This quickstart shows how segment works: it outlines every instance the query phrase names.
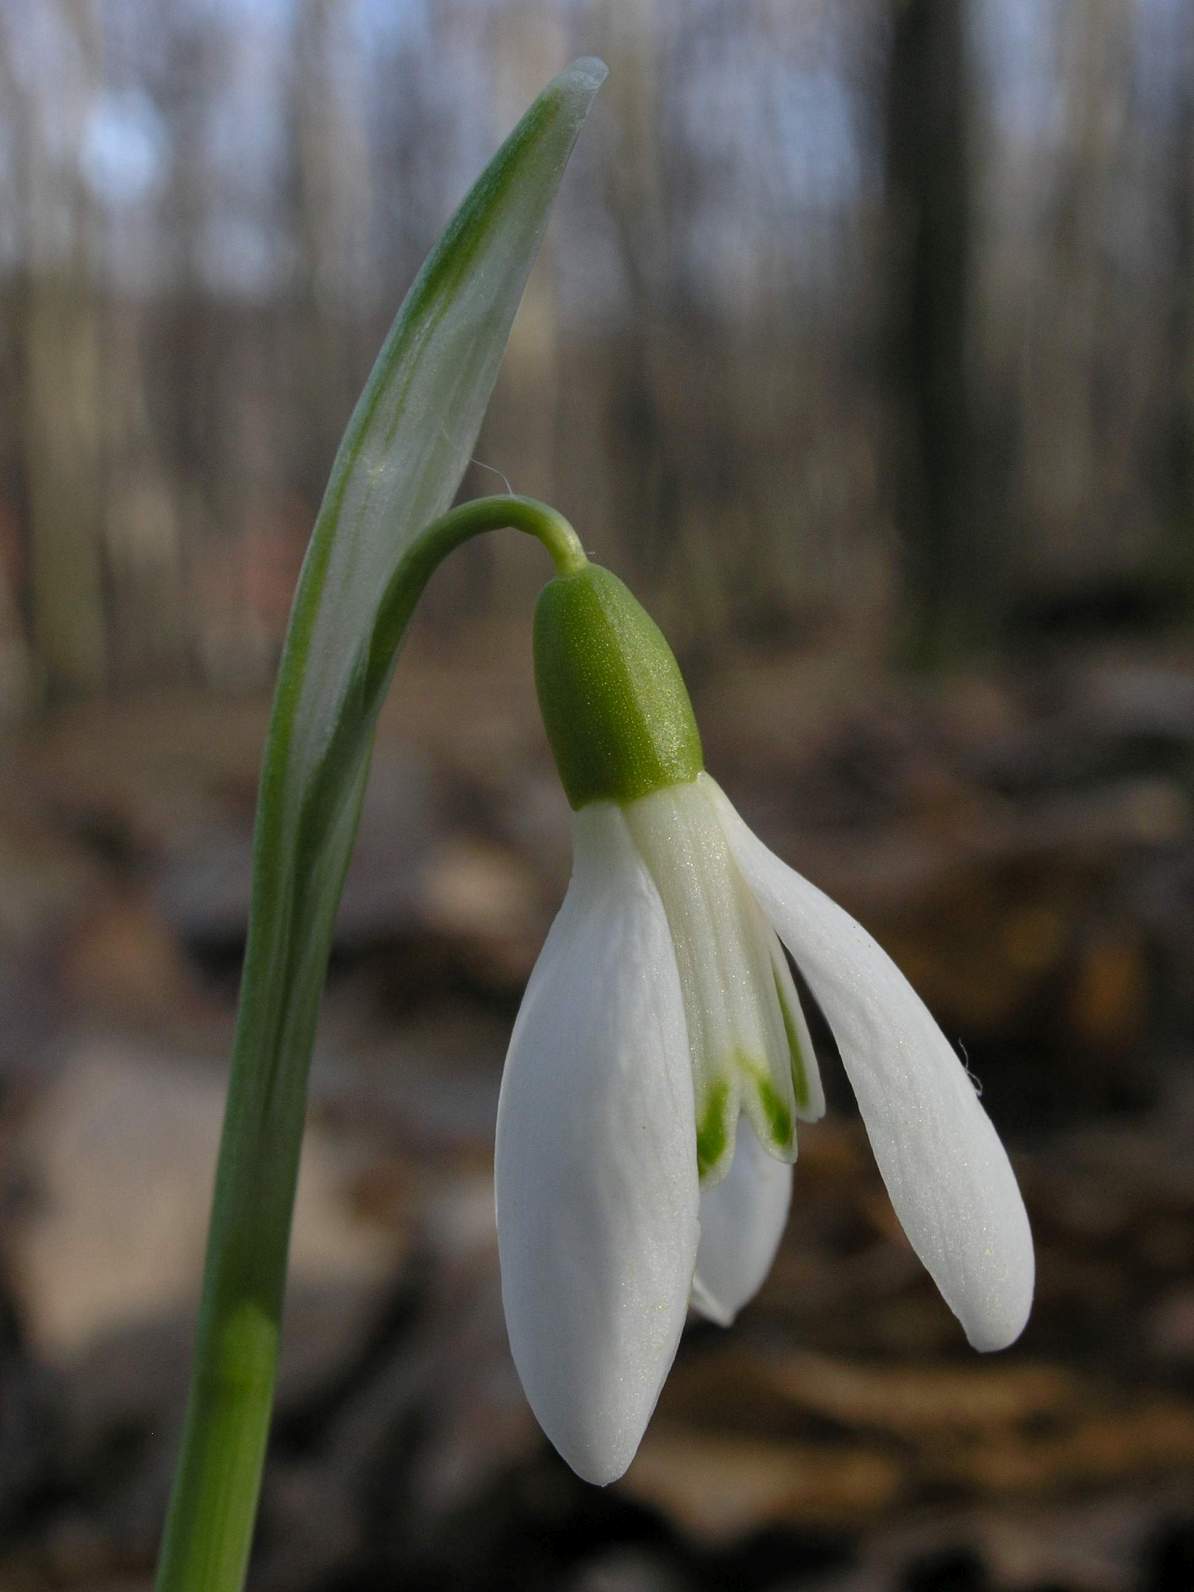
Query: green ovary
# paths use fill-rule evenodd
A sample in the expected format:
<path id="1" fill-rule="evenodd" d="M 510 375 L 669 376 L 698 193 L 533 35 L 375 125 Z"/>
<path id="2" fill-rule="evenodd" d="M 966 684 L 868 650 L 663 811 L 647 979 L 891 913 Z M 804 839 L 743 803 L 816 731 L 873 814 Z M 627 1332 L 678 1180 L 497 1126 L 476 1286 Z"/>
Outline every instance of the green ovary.
<path id="1" fill-rule="evenodd" d="M 536 609 L 534 639 L 536 682 L 543 719 L 568 799 L 575 810 L 600 799 L 628 803 L 673 786 L 690 784 L 704 768 L 700 739 L 686 687 L 675 659 L 659 628 L 620 580 L 607 570 L 587 563 L 574 572 L 556 577 L 542 592 Z"/>

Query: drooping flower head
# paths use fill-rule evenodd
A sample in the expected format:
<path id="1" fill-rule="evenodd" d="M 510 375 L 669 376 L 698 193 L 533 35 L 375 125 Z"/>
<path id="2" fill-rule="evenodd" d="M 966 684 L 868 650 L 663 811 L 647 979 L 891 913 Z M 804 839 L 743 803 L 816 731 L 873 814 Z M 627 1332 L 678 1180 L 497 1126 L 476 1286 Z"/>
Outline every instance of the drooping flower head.
<path id="1" fill-rule="evenodd" d="M 558 1451 L 583 1478 L 603 1484 L 619 1477 L 633 1458 L 675 1354 L 689 1306 L 726 1325 L 763 1282 L 787 1222 L 799 1120 L 816 1121 L 825 1106 L 815 1055 L 783 946 L 790 952 L 833 1031 L 883 1177 L 907 1235 L 976 1349 L 1001 1349 L 1020 1335 L 1032 1300 L 1033 1252 L 1026 1214 L 1009 1162 L 963 1066 L 910 985 L 862 927 L 757 840 L 704 769 L 699 735 L 681 674 L 662 634 L 623 584 L 608 571 L 588 563 L 548 584 L 536 610 L 535 663 L 542 714 L 575 822 L 571 885 L 529 983 L 508 1052 L 497 1119 L 496 1188 L 503 1299 L 514 1360 L 531 1406 Z"/>

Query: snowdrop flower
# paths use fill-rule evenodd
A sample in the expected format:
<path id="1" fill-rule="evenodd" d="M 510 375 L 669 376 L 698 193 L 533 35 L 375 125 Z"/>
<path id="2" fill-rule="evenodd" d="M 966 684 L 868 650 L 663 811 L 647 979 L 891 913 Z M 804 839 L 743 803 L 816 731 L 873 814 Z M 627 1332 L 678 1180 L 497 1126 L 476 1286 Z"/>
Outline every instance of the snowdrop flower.
<path id="1" fill-rule="evenodd" d="M 975 1349 L 1005 1348 L 1021 1333 L 1031 1304 L 1034 1264 L 1028 1221 L 1011 1167 L 963 1066 L 910 985 L 864 929 L 757 840 L 704 769 L 700 741 L 681 674 L 660 631 L 618 579 L 588 563 L 545 588 L 535 619 L 536 674 L 544 720 L 574 817 L 574 868 L 568 892 L 530 980 L 510 1043 L 499 1101 L 495 1187 L 503 1299 L 513 1356 L 530 1404 L 551 1441 L 580 1477 L 604 1485 L 621 1475 L 634 1456 L 676 1351 L 689 1306 L 727 1325 L 767 1276 L 788 1216 L 798 1120 L 816 1121 L 825 1105 L 810 1036 L 782 946 L 787 947 L 833 1031 L 880 1169 L 905 1232 Z"/>

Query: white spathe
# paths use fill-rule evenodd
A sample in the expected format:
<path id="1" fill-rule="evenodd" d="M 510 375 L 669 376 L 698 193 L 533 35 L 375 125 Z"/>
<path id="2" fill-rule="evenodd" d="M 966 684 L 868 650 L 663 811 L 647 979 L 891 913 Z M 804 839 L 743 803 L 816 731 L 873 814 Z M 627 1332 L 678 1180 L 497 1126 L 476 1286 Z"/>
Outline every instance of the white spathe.
<path id="1" fill-rule="evenodd" d="M 620 1476 L 634 1456 L 676 1351 L 688 1303 L 725 1325 L 762 1285 L 781 1239 L 790 1202 L 795 1139 L 778 1143 L 765 1110 L 735 1120 L 763 1079 L 779 1094 L 782 1030 L 792 1066 L 795 1115 L 815 1119 L 824 1105 L 806 1024 L 775 934 L 787 946 L 834 1032 L 884 1179 L 907 1235 L 976 1349 L 1001 1349 L 1019 1336 L 1031 1305 L 1034 1273 L 1032 1235 L 1011 1167 L 960 1060 L 902 974 L 858 924 L 759 842 L 705 774 L 627 805 L 595 802 L 575 814 L 573 874 L 567 897 L 537 963 L 511 1040 L 498 1111 L 496 1185 L 503 1297 L 512 1350 L 528 1399 L 548 1436 L 578 1475 L 601 1484 Z M 703 1102 L 720 1079 L 725 1084 L 727 1143 L 702 1185 L 698 1178 L 697 1136 Z"/>

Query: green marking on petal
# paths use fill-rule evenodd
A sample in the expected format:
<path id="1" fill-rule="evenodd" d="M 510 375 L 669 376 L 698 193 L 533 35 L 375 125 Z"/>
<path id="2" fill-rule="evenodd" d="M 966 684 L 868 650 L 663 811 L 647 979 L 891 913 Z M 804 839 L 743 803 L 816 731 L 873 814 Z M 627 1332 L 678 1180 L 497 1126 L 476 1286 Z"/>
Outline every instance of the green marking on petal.
<path id="1" fill-rule="evenodd" d="M 798 1110 L 806 1110 L 810 1107 L 811 1094 L 806 1066 L 796 1025 L 778 978 L 775 979 L 775 986 L 790 1054 L 791 1070 L 794 1094 Z"/>
<path id="2" fill-rule="evenodd" d="M 792 1113 L 768 1077 L 757 1080 L 756 1086 L 759 1100 L 768 1124 L 772 1141 L 776 1148 L 788 1149 L 792 1142 L 794 1127 Z"/>
<path id="3" fill-rule="evenodd" d="M 711 1087 L 697 1126 L 697 1155 L 699 1176 L 703 1178 L 716 1166 L 725 1153 L 728 1142 L 728 1106 L 729 1088 L 725 1080 L 719 1080 Z"/>

